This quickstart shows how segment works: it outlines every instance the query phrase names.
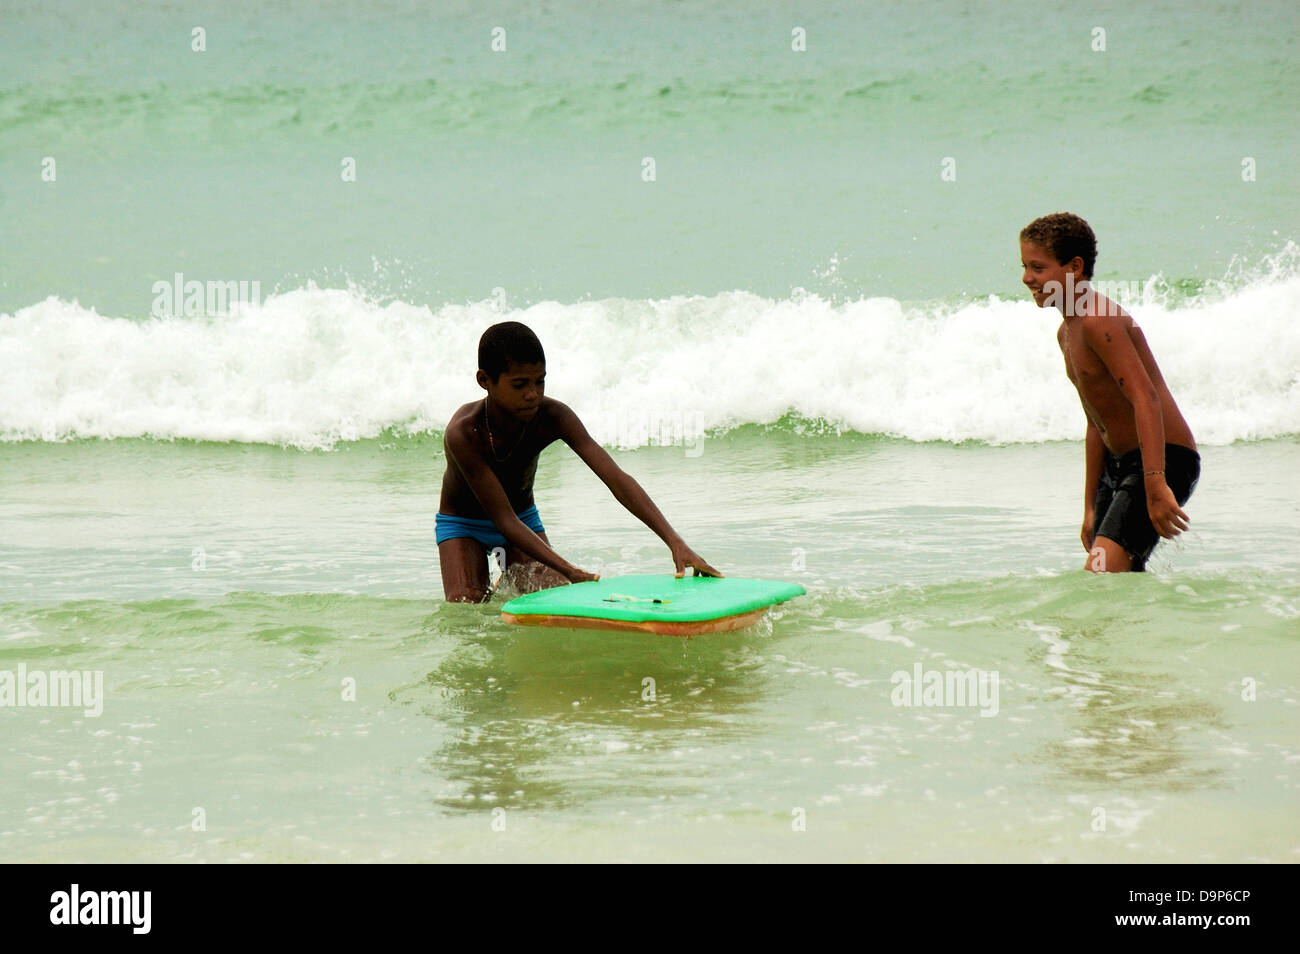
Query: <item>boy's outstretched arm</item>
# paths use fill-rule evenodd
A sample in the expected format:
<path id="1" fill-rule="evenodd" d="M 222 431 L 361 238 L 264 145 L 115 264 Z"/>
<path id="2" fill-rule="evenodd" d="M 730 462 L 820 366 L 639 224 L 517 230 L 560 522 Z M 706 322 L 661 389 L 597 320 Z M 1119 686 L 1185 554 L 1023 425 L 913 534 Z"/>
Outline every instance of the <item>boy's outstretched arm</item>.
<path id="1" fill-rule="evenodd" d="M 1085 441 L 1086 464 L 1085 476 L 1084 515 L 1081 531 L 1081 540 L 1086 551 L 1092 551 L 1095 534 L 1095 505 L 1097 489 L 1104 464 L 1106 449 L 1100 432 L 1090 419 L 1087 425 Z"/>
<path id="2" fill-rule="evenodd" d="M 522 522 L 514 512 L 507 496 L 498 479 L 478 452 L 461 437 L 450 432 L 444 438 L 444 451 L 449 462 L 458 469 L 489 517 L 509 543 L 533 559 L 557 571 L 572 583 L 598 579 L 597 575 L 584 571 L 565 560 Z"/>
<path id="3" fill-rule="evenodd" d="M 1165 478 L 1165 433 L 1159 395 L 1129 336 L 1130 316 L 1122 315 L 1088 318 L 1084 328 L 1085 340 L 1102 361 L 1133 408 L 1143 465 L 1148 515 L 1153 526 L 1162 537 L 1171 538 L 1188 528 L 1188 516 L 1179 505 Z"/>
<path id="4" fill-rule="evenodd" d="M 557 423 L 559 436 L 588 466 L 610 490 L 615 498 L 630 512 L 644 523 L 669 546 L 674 561 L 676 577 L 684 575 L 686 565 L 693 567 L 695 574 L 719 577 L 724 575 L 697 555 L 674 530 L 643 488 L 629 475 L 618 466 L 610 456 L 589 434 L 577 415 L 567 405 L 557 402 Z"/>

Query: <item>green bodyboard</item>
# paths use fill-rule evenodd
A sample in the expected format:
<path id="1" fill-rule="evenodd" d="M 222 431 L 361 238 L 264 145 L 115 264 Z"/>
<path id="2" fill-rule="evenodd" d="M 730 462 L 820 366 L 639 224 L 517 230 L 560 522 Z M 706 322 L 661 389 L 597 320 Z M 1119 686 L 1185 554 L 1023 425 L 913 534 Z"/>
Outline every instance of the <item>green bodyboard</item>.
<path id="1" fill-rule="evenodd" d="M 661 575 L 628 575 L 557 587 L 522 596 L 507 602 L 501 612 L 517 616 L 563 616 L 635 622 L 658 621 L 672 623 L 704 622 L 756 610 L 789 600 L 806 592 L 801 585 L 769 580 Z"/>

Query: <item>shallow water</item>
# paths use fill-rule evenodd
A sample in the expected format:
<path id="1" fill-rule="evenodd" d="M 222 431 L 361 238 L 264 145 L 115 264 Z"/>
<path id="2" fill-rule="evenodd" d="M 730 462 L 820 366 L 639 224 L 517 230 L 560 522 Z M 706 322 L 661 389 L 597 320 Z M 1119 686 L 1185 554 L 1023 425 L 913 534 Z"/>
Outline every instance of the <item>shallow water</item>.
<path id="1" fill-rule="evenodd" d="M 666 446 L 618 454 L 694 546 L 730 574 L 800 580 L 810 591 L 747 630 L 692 639 L 507 627 L 492 607 L 442 604 L 429 527 L 439 456 L 432 441 L 348 444 L 331 453 L 136 441 L 10 446 L 0 478 L 5 546 L 0 668 L 103 670 L 104 713 L 29 708 L 7 711 L 3 760 L 13 784 L 0 804 L 4 856 L 16 860 L 692 859 L 1294 861 L 1294 806 L 1300 761 L 1295 732 L 1300 594 L 1293 500 L 1269 494 L 1299 462 L 1292 441 L 1204 449 L 1205 477 L 1190 507 L 1194 531 L 1157 551 L 1151 574 L 1099 579 L 1082 572 L 1073 493 L 1083 449 L 1077 443 L 995 448 L 744 432 L 705 442 L 698 457 Z M 544 458 L 537 497 L 553 543 L 573 561 L 605 573 L 665 571 L 668 551 L 620 509 L 572 454 L 558 449 Z M 892 676 L 916 668 L 997 673 L 997 698 L 966 706 L 896 706 Z M 1243 701 L 1243 679 L 1258 680 L 1255 701 Z M 207 830 L 190 830 L 199 807 Z"/>

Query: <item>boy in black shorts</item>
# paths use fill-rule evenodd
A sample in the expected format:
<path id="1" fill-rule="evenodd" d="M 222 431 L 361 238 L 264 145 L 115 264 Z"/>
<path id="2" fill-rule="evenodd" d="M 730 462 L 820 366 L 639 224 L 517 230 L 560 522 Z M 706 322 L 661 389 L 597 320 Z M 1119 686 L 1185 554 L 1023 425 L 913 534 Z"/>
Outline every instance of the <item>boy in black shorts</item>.
<path id="1" fill-rule="evenodd" d="M 1064 317 L 1057 336 L 1071 382 L 1076 386 L 1087 420 L 1084 516 L 1080 539 L 1088 553 L 1085 568 L 1094 572 L 1141 571 L 1160 537 L 1172 538 L 1188 528 L 1188 516 L 1181 507 L 1189 500 L 1199 478 L 1200 460 L 1192 433 L 1171 395 L 1141 330 L 1121 307 L 1089 286 L 1096 258 L 1096 237 L 1084 219 L 1068 213 L 1057 213 L 1034 220 L 1019 233 L 1024 281 L 1039 307 L 1056 306 Z"/>

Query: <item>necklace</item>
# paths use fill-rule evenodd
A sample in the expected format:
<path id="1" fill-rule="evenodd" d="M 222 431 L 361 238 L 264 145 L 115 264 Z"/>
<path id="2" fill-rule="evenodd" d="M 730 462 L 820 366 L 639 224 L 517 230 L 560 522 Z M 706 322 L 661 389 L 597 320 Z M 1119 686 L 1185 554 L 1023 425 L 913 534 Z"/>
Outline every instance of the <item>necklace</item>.
<path id="1" fill-rule="evenodd" d="M 485 399 L 483 407 L 483 415 L 486 430 L 492 455 L 497 462 L 504 462 L 508 460 L 521 443 L 531 421 L 531 417 L 527 420 L 514 445 L 507 453 L 504 457 L 499 456 L 496 450 L 494 441 L 487 412 L 487 402 Z"/>

